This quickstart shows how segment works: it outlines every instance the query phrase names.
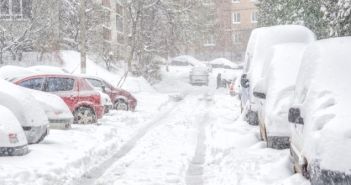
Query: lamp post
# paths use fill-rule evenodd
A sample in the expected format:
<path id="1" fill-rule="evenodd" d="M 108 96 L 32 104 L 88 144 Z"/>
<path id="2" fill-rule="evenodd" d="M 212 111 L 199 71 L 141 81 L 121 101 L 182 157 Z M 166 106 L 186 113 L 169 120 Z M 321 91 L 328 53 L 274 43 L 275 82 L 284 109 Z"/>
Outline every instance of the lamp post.
<path id="1" fill-rule="evenodd" d="M 80 0 L 80 49 L 81 63 L 80 68 L 81 66 L 81 73 L 86 73 L 86 23 L 86 14 L 85 16 L 86 7 L 85 0 Z"/>

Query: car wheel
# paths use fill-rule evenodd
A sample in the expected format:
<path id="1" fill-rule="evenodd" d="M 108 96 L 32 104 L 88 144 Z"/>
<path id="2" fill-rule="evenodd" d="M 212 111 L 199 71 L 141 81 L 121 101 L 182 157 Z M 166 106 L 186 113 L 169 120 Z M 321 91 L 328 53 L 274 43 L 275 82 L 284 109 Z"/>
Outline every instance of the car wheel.
<path id="1" fill-rule="evenodd" d="M 257 112 L 249 111 L 248 111 L 246 116 L 247 116 L 248 123 L 251 125 L 258 125 L 258 116 Z"/>
<path id="2" fill-rule="evenodd" d="M 74 113 L 74 123 L 79 124 L 91 124 L 96 122 L 96 118 L 94 113 L 92 109 L 88 107 L 79 107 Z"/>
<path id="3" fill-rule="evenodd" d="M 128 109 L 128 104 L 123 100 L 116 100 L 118 101 L 114 104 L 114 108 L 117 110 L 128 111 L 129 107 Z"/>

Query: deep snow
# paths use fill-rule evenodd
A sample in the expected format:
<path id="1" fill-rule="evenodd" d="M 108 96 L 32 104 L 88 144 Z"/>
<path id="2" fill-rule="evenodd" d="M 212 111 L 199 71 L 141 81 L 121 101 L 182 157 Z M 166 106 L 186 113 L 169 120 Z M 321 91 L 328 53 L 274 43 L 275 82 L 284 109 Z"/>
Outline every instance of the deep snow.
<path id="1" fill-rule="evenodd" d="M 154 184 L 205 185 L 265 184 L 294 185 L 309 184 L 302 176 L 292 174 L 288 161 L 289 154 L 288 150 L 279 151 L 265 148 L 264 144 L 258 140 L 258 129 L 243 122 L 240 116 L 239 100 L 235 97 L 230 96 L 227 89 L 215 90 L 217 73 L 228 74 L 232 79 L 241 72 L 216 69 L 210 75 L 210 86 L 191 86 L 188 79 L 190 68 L 170 66 L 170 72 L 162 71 L 163 80 L 152 88 L 143 78 L 128 78 L 125 85 L 128 90 L 132 91 L 138 100 L 137 112 L 121 112 L 113 111 L 100 120 L 98 125 L 73 125 L 72 129 L 67 131 L 53 130 L 43 143 L 30 146 L 31 153 L 23 157 L 8 157 L 0 158 L 0 185 L 42 185 L 51 184 L 58 185 L 95 184 L 99 185 L 106 184 L 141 185 Z M 96 74 L 103 78 L 116 79 L 120 74 L 112 74 L 92 62 L 88 66 L 88 73 Z M 75 53 L 66 52 L 68 58 L 74 58 Z M 70 64 L 72 69 L 77 65 Z"/>

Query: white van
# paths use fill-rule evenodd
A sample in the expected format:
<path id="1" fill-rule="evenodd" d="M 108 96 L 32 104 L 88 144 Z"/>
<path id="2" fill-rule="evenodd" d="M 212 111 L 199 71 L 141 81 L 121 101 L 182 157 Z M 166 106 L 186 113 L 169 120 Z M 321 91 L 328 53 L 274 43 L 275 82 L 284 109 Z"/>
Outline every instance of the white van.
<path id="1" fill-rule="evenodd" d="M 345 37 L 318 41 L 308 46 L 304 54 L 297 80 L 294 99 L 293 103 L 289 111 L 288 119 L 291 124 L 291 157 L 294 165 L 294 169 L 310 179 L 312 185 L 328 184 L 339 185 L 351 184 L 351 115 L 350 111 L 351 99 L 351 37 Z"/>
<path id="2" fill-rule="evenodd" d="M 23 87 L 18 86 L 4 80 L 0 79 L 0 86 L 2 87 L 0 91 L 0 105 L 4 106 L 11 110 L 14 114 L 21 125 L 26 135 L 28 143 L 32 144 L 41 142 L 46 136 L 49 132 L 49 123 L 48 118 L 40 105 L 31 94 L 26 91 L 22 89 Z"/>
<path id="3" fill-rule="evenodd" d="M 266 142 L 268 147 L 278 149 L 282 149 L 289 148 L 290 142 L 289 143 L 290 133 L 290 125 L 287 119 L 289 107 L 291 105 L 295 87 L 296 80 L 303 54 L 307 45 L 303 43 L 290 43 L 286 44 L 275 45 L 272 49 L 271 56 L 266 59 L 270 60 L 270 64 L 266 71 L 265 78 L 258 82 L 254 88 L 254 96 L 262 100 L 258 105 L 258 113 L 260 132 L 261 138 Z"/>
<path id="4" fill-rule="evenodd" d="M 0 118 L 1 116 L 0 125 L 0 156 L 18 156 L 27 154 L 28 152 L 27 140 L 22 128 L 20 124 L 14 114 L 7 108 L 3 106 L 0 106 Z"/>
<path id="5" fill-rule="evenodd" d="M 246 52 L 245 58 L 245 62 L 243 74 L 241 78 L 241 85 L 242 89 L 241 96 L 241 105 L 246 117 L 249 124 L 256 125 L 258 124 L 258 120 L 257 109 L 258 100 L 253 95 L 253 88 L 259 80 L 266 74 L 264 70 L 265 66 L 269 65 L 269 60 L 267 64 L 264 62 L 267 54 L 270 48 L 276 44 L 293 43 L 309 43 L 315 40 L 315 35 L 312 31 L 307 28 L 303 26 L 295 25 L 281 25 L 279 26 L 265 27 L 254 29 L 250 37 Z"/>

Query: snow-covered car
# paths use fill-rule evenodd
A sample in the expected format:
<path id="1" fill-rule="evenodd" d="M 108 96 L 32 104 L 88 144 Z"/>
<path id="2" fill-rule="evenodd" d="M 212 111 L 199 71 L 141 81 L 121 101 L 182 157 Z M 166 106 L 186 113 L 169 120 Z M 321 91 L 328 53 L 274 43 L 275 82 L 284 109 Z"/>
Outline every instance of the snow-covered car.
<path id="1" fill-rule="evenodd" d="M 267 74 L 264 79 L 257 83 L 253 93 L 256 98 L 260 99 L 260 103 L 258 105 L 258 113 L 260 132 L 261 138 L 266 142 L 268 147 L 278 149 L 284 149 L 289 148 L 290 142 L 289 143 L 290 133 L 290 125 L 287 119 L 289 106 L 291 105 L 297 76 L 304 51 L 307 45 L 308 44 L 296 43 L 291 43 L 287 44 L 275 45 L 272 49 L 271 53 L 272 53 L 271 57 L 267 57 L 267 60 L 272 60 L 267 70 Z"/>
<path id="2" fill-rule="evenodd" d="M 63 100 L 59 96 L 41 91 L 24 88 L 23 89 L 23 90 L 28 91 L 35 99 L 40 104 L 48 118 L 50 126 L 50 128 L 59 129 L 66 129 L 70 128 L 73 123 L 74 118 L 69 108 Z"/>
<path id="3" fill-rule="evenodd" d="M 176 57 L 172 59 L 170 65 L 179 66 L 198 66 L 205 67 L 206 65 L 195 58 L 191 56 L 186 55 L 182 55 L 177 57 Z"/>
<path id="4" fill-rule="evenodd" d="M 32 144 L 41 142 L 46 136 L 49 132 L 49 123 L 48 118 L 45 113 L 41 106 L 30 93 L 29 93 L 21 87 L 4 80 L 0 79 L 0 86 L 2 87 L 0 91 L 0 105 L 4 106 L 11 110 L 14 114 L 20 123 L 26 135 L 28 143 Z"/>
<path id="5" fill-rule="evenodd" d="M 351 117 L 350 110 L 351 100 L 350 96 L 351 92 L 351 75 L 350 71 L 351 67 L 351 54 L 350 50 L 351 46 L 351 37 L 345 37 L 318 41 L 308 46 L 304 54 L 297 80 L 293 102 L 292 106 L 289 110 L 288 119 L 291 123 L 291 156 L 295 170 L 310 178 L 311 184 L 316 185 L 326 184 L 341 185 L 351 184 Z"/>
<path id="6" fill-rule="evenodd" d="M 189 77 L 190 84 L 195 85 L 204 85 L 208 86 L 209 82 L 209 76 L 208 69 L 205 67 L 193 67 L 190 72 Z"/>
<path id="7" fill-rule="evenodd" d="M 237 69 L 238 67 L 238 65 L 234 63 L 227 59 L 223 58 L 219 58 L 215 59 L 209 62 L 213 68 L 217 68 L 232 69 Z"/>
<path id="8" fill-rule="evenodd" d="M 257 125 L 258 123 L 257 104 L 259 103 L 257 99 L 253 95 L 253 89 L 257 82 L 261 80 L 262 76 L 266 74 L 265 69 L 269 64 L 270 61 L 265 59 L 269 49 L 273 46 L 277 44 L 292 43 L 309 43 L 314 41 L 316 37 L 314 33 L 310 30 L 304 26 L 292 25 L 281 25 L 279 26 L 265 27 L 254 29 L 251 34 L 246 51 L 245 58 L 245 63 L 243 73 L 241 77 L 241 86 L 242 90 L 241 101 L 241 105 L 248 123 L 252 125 Z"/>
<path id="9" fill-rule="evenodd" d="M 29 150 L 28 151 L 28 146 L 26 136 L 19 122 L 16 117 L 9 109 L 5 107 L 0 105 L 0 115 L 1 119 L 0 124 L 0 156 L 18 156 L 27 154 Z"/>
<path id="10" fill-rule="evenodd" d="M 134 111 L 136 108 L 137 104 L 137 100 L 132 94 L 125 90 L 120 88 L 117 88 L 112 85 L 103 79 L 98 77 L 92 76 L 84 76 L 84 78 L 90 82 L 95 88 L 100 88 L 105 94 L 109 95 L 110 99 L 111 100 L 113 104 L 113 108 L 117 110 L 122 110 L 126 111 L 129 110 Z"/>

